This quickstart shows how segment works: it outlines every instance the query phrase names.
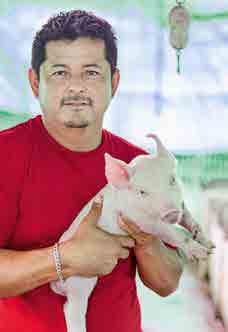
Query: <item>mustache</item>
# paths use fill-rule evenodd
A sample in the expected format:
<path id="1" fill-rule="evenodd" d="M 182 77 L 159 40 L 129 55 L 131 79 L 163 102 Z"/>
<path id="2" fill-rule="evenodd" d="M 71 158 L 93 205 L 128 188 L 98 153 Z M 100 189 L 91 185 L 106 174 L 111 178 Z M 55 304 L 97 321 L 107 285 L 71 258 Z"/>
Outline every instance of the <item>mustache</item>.
<path id="1" fill-rule="evenodd" d="M 76 97 L 65 98 L 62 100 L 61 105 L 62 106 L 66 103 L 77 102 L 81 103 L 85 103 L 89 105 L 93 104 L 92 103 L 91 99 L 86 97 L 84 98 L 80 96 L 80 97 L 78 96 L 74 96 Z"/>

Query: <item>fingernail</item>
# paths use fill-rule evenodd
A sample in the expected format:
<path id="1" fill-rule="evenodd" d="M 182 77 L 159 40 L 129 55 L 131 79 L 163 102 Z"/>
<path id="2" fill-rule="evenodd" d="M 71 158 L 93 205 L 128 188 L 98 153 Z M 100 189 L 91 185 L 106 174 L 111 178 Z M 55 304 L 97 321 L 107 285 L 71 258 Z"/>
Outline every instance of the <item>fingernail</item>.
<path id="1" fill-rule="evenodd" d="M 101 194 L 97 196 L 96 196 L 94 200 L 95 203 L 98 204 L 102 204 L 103 202 L 103 195 Z"/>
<path id="2" fill-rule="evenodd" d="M 118 223 L 119 225 L 124 227 L 125 225 L 124 221 L 121 219 L 121 215 L 119 215 L 118 218 Z"/>

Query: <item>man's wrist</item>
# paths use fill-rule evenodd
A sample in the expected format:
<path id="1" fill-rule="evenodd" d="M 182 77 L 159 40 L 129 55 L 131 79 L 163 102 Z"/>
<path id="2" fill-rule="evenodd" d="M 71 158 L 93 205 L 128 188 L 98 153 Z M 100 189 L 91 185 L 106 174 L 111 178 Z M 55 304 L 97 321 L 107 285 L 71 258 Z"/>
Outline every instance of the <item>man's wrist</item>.
<path id="1" fill-rule="evenodd" d="M 52 252 L 55 264 L 56 271 L 58 278 L 61 284 L 64 284 L 64 280 L 62 268 L 62 262 L 60 253 L 59 248 L 59 244 L 57 241 L 53 247 L 53 248 Z"/>
<path id="2" fill-rule="evenodd" d="M 63 242 L 59 243 L 59 251 L 61 259 L 62 269 L 63 278 L 65 279 L 74 275 L 79 275 L 80 267 L 80 255 L 78 255 L 77 254 L 77 250 L 75 248 L 75 244 L 72 248 L 72 243 L 71 239 Z M 73 256 L 74 256 L 71 260 L 71 255 L 68 254 L 73 251 Z M 72 259 L 74 263 L 71 263 Z M 76 258 L 76 254 L 77 255 L 77 260 Z"/>
<path id="3" fill-rule="evenodd" d="M 161 240 L 159 238 L 152 235 L 151 236 L 150 240 L 148 240 L 144 243 L 137 243 L 136 241 L 136 244 L 134 248 L 134 251 L 137 253 L 143 253 L 150 254 L 151 250 L 153 252 L 159 250 L 161 246 Z"/>

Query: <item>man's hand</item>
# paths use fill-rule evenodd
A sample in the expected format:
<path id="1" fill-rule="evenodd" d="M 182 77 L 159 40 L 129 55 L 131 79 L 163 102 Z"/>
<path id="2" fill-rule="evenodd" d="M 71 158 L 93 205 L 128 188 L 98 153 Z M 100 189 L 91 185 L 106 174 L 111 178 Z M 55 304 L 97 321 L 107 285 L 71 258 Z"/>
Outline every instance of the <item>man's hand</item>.
<path id="1" fill-rule="evenodd" d="M 86 277 L 91 277 L 109 274 L 115 267 L 118 262 L 118 259 L 126 259 L 129 255 L 129 249 L 134 247 L 135 243 L 132 237 L 120 235 L 113 235 L 100 229 L 97 225 L 102 209 L 102 200 L 101 203 L 94 202 L 90 211 L 84 218 L 76 232 L 71 239 L 60 244 L 60 251 L 62 259 L 64 277 L 68 277 L 74 275 L 78 275 Z"/>
<path id="2" fill-rule="evenodd" d="M 135 239 L 136 243 L 134 250 L 137 262 L 137 266 L 140 278 L 143 284 L 161 296 L 166 296 L 174 292 L 178 286 L 180 277 L 183 270 L 183 265 L 175 250 L 168 248 L 155 236 L 144 232 L 133 222 L 126 217 L 121 216 L 119 219 L 119 226 L 133 238 Z"/>
<path id="3" fill-rule="evenodd" d="M 160 242 L 158 238 L 157 237 L 145 232 L 140 229 L 140 227 L 128 218 L 124 216 L 119 216 L 119 218 L 118 223 L 122 230 L 126 232 L 135 240 L 136 244 L 135 249 L 139 250 L 143 250 L 149 254 L 150 253 L 151 245 L 154 246 L 153 242 L 155 241 Z"/>

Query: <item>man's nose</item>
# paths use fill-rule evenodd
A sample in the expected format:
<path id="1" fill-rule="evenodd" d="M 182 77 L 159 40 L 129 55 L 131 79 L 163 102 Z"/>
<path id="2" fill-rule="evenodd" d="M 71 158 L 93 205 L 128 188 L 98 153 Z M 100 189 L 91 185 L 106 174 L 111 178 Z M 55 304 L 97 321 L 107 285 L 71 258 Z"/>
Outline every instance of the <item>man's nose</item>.
<path id="1" fill-rule="evenodd" d="M 69 81 L 68 87 L 69 91 L 71 91 L 75 93 L 84 92 L 87 90 L 87 87 L 84 79 L 78 75 L 76 78 L 75 76 L 70 78 Z"/>

